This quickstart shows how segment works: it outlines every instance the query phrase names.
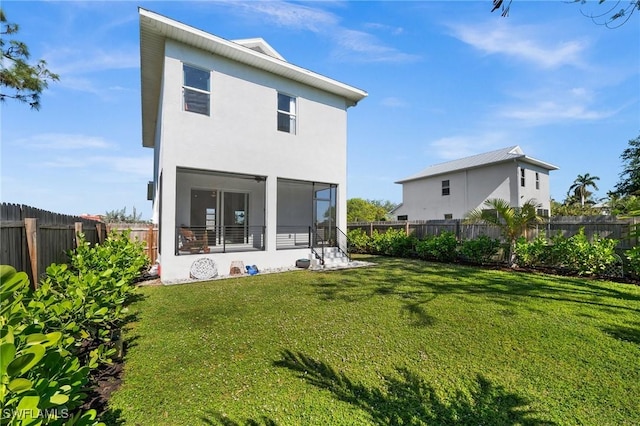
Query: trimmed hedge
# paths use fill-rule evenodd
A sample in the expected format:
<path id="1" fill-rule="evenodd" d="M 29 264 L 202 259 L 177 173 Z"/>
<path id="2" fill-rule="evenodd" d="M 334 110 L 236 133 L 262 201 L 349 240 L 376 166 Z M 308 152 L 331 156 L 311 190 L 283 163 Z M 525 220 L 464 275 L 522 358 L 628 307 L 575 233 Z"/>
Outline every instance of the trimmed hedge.
<path id="1" fill-rule="evenodd" d="M 584 229 L 580 229 L 579 233 L 569 238 L 558 235 L 548 239 L 543 234 L 530 242 L 520 237 L 515 246 L 516 262 L 519 266 L 535 268 L 550 268 L 561 272 L 581 275 L 610 276 L 610 272 L 624 262 L 624 272 L 626 276 L 636 279 L 640 278 L 640 248 L 636 247 L 623 253 L 622 258 L 616 254 L 615 248 L 617 244 L 616 240 L 595 236 L 590 242 L 585 236 Z M 426 260 L 442 262 L 463 262 L 477 264 L 495 263 L 503 244 L 498 240 L 483 235 L 471 240 L 458 241 L 453 233 L 445 232 L 419 240 L 401 230 L 390 229 L 383 233 L 375 231 L 370 237 L 360 228 L 348 232 L 349 249 L 354 253 L 373 254 L 400 257 L 415 257 Z"/>
<path id="2" fill-rule="evenodd" d="M 46 275 L 36 290 L 32 290 L 27 275 L 7 265 L 0 265 L 0 401 L 3 407 L 0 424 L 23 425 L 99 425 L 95 410 L 82 411 L 91 372 L 101 365 L 111 363 L 117 352 L 117 339 L 127 314 L 126 305 L 135 290 L 134 281 L 149 262 L 142 243 L 130 241 L 126 233 L 111 233 L 103 245 L 91 247 L 81 235 L 78 250 L 70 254 L 72 266 L 53 264 L 47 268 Z"/>

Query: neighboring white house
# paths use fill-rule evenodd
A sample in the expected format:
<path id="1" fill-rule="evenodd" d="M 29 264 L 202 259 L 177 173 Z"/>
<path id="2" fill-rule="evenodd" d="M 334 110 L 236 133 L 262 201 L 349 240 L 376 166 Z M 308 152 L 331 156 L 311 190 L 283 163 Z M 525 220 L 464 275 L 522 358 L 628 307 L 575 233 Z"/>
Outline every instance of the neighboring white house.
<path id="1" fill-rule="evenodd" d="M 299 258 L 309 258 L 313 250 L 320 254 L 330 245 L 344 245 L 341 231 L 346 233 L 347 110 L 367 96 L 366 92 L 289 63 L 262 39 L 229 41 L 144 9 L 139 9 L 140 35 L 143 146 L 154 148 L 154 177 L 148 192 L 153 201 L 154 220 L 159 224 L 159 248 L 162 283 L 188 281 L 199 276 L 202 268 L 211 270 L 213 264 L 220 275 L 228 275 L 235 261 L 265 269 L 293 266 Z"/>
<path id="2" fill-rule="evenodd" d="M 395 182 L 403 186 L 403 203 L 392 213 L 400 220 L 462 219 L 471 210 L 482 207 L 485 200 L 495 198 L 507 200 L 511 206 L 518 207 L 531 198 L 541 204 L 540 213 L 548 216 L 550 207 L 549 171 L 559 169 L 554 165 L 526 156 L 518 145 L 439 164 L 433 165 L 418 173 Z"/>

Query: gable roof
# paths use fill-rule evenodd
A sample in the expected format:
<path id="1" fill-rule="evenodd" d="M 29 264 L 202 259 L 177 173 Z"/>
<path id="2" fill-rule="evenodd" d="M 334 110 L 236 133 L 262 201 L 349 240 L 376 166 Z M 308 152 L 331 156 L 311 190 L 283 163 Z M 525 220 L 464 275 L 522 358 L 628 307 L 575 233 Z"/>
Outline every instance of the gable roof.
<path id="1" fill-rule="evenodd" d="M 260 53 L 267 55 L 272 57 L 286 62 L 286 60 L 271 46 L 262 38 L 253 38 L 249 39 L 231 40 L 233 42 L 249 48 Z"/>
<path id="2" fill-rule="evenodd" d="M 526 156 L 520 147 L 517 145 L 485 153 L 471 156 L 460 159 L 434 165 L 430 166 L 418 173 L 397 181 L 394 183 L 403 183 L 428 177 L 448 173 L 466 170 L 511 161 L 518 161 L 532 164 L 547 170 L 558 170 L 557 166 Z"/>
<path id="3" fill-rule="evenodd" d="M 232 60 L 324 91 L 344 98 L 349 106 L 354 106 L 362 99 L 367 96 L 367 92 L 321 75 L 289 63 L 262 39 L 239 40 L 235 42 L 227 40 L 139 7 L 140 31 L 140 51 L 143 147 L 154 147 L 164 55 L 165 40 L 170 39 Z"/>

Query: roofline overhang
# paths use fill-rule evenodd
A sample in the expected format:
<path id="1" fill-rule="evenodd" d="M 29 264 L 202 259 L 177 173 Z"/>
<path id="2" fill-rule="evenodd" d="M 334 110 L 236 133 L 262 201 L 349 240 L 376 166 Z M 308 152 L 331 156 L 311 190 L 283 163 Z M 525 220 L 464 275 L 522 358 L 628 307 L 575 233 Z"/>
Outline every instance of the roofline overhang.
<path id="1" fill-rule="evenodd" d="M 557 166 L 525 155 L 517 157 L 476 166 L 457 169 L 428 175 L 405 178 L 394 182 L 396 184 L 403 184 L 408 182 L 420 180 L 428 178 L 462 172 L 470 170 L 492 166 L 496 164 L 508 163 L 513 161 L 529 163 L 550 171 L 560 169 Z"/>
<path id="2" fill-rule="evenodd" d="M 143 146 L 154 147 L 163 63 L 157 58 L 164 57 L 164 43 L 168 38 L 185 44 L 250 66 L 344 98 L 347 102 L 347 107 L 354 106 L 369 94 L 362 90 L 276 58 L 255 51 L 249 48 L 171 19 L 143 8 L 139 7 L 140 31 L 140 54 Z M 161 39 L 162 43 L 157 42 Z"/>

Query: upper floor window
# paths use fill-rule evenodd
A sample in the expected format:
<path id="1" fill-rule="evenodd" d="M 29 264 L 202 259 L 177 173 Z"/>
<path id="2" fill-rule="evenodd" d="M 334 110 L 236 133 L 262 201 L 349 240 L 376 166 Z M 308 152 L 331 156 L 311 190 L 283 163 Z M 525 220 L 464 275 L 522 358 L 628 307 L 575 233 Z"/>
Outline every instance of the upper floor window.
<path id="1" fill-rule="evenodd" d="M 442 194 L 443 196 L 447 196 L 450 195 L 450 181 L 448 180 L 443 180 L 442 183 Z"/>
<path id="2" fill-rule="evenodd" d="M 540 177 L 538 172 L 536 172 L 535 175 L 535 186 L 536 190 L 539 190 L 540 188 Z"/>
<path id="3" fill-rule="evenodd" d="M 526 169 L 522 168 L 520 170 L 520 185 L 521 187 L 525 187 L 525 170 Z"/>
<path id="4" fill-rule="evenodd" d="M 183 92 L 184 110 L 205 115 L 210 115 L 210 72 L 184 64 L 183 65 Z"/>
<path id="5" fill-rule="evenodd" d="M 277 130 L 294 134 L 296 133 L 296 98 L 280 93 L 278 93 L 277 118 Z"/>
<path id="6" fill-rule="evenodd" d="M 453 215 L 450 213 L 446 213 L 448 214 L 444 214 L 444 219 L 447 220 L 451 220 L 453 219 Z"/>

